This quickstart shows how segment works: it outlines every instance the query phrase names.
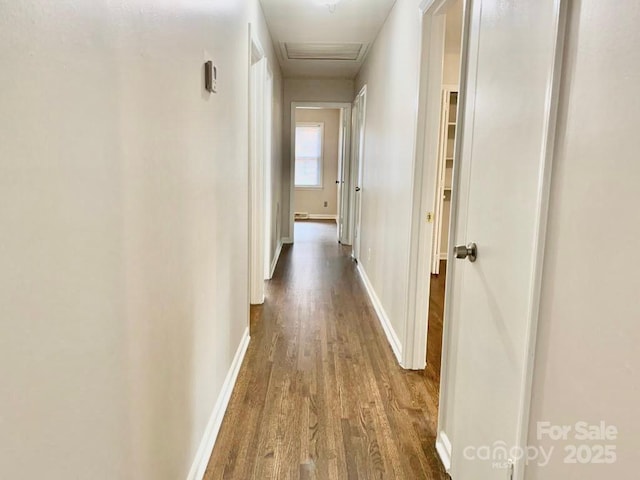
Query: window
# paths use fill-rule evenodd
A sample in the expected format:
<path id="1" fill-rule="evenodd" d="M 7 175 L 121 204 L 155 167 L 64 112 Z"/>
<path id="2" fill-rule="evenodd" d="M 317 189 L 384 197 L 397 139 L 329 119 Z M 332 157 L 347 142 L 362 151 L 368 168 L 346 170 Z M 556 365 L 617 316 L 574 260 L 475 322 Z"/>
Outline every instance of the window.
<path id="1" fill-rule="evenodd" d="M 322 163 L 323 123 L 305 123 L 297 122 L 296 126 L 295 149 L 295 187 L 300 188 L 322 188 Z"/>

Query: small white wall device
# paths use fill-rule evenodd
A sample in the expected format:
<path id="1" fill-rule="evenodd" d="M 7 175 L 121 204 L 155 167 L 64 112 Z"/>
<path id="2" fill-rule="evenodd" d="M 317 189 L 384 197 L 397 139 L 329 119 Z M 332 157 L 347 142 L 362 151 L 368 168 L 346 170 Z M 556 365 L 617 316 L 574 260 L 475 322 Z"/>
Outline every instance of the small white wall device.
<path id="1" fill-rule="evenodd" d="M 205 64 L 205 88 L 208 92 L 213 93 L 217 93 L 217 68 L 212 61 L 206 61 Z"/>

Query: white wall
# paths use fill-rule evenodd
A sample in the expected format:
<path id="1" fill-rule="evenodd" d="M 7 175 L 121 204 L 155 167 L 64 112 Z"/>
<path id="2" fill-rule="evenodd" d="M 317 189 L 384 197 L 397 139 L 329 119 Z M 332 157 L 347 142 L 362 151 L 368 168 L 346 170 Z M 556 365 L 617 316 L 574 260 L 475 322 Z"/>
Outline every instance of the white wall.
<path id="1" fill-rule="evenodd" d="M 444 56 L 443 73 L 443 84 L 450 85 L 459 85 L 460 67 L 460 53 L 450 53 L 446 52 Z"/>
<path id="2" fill-rule="evenodd" d="M 346 102 L 351 103 L 354 99 L 354 81 L 350 79 L 330 79 L 324 78 L 320 79 L 308 78 L 286 78 L 282 81 L 284 85 L 283 102 L 282 171 L 282 183 L 283 225 L 282 227 L 283 237 L 290 237 L 290 219 L 292 214 L 290 210 L 291 166 L 291 102 Z"/>
<path id="3" fill-rule="evenodd" d="M 62 478 L 178 480 L 186 476 L 248 321 L 248 147 L 248 22 L 256 23 L 263 44 L 273 53 L 257 0 L 188 0 L 60 1 L 1 2 L 0 7 L 0 310 L 0 478 Z M 210 57 L 219 65 L 218 95 L 208 95 L 203 88 L 203 62 Z M 278 64 L 272 63 L 278 86 Z"/>
<path id="4" fill-rule="evenodd" d="M 370 51 L 365 63 L 356 80 L 356 90 L 367 84 L 366 126 L 364 152 L 360 261 L 369 278 L 398 337 L 404 340 L 408 281 L 408 260 L 414 155 L 419 64 L 420 18 L 417 0 L 398 0 Z"/>
<path id="5" fill-rule="evenodd" d="M 638 453 L 640 449 L 640 404 L 638 343 L 640 338 L 640 273 L 636 245 L 640 236 L 638 217 L 640 166 L 638 162 L 640 138 L 634 131 L 640 118 L 640 97 L 637 89 L 640 72 L 639 30 L 640 12 L 636 4 L 626 3 L 615 7 L 596 0 L 573 1 L 560 108 L 559 133 L 552 183 L 549 226 L 544 271 L 541 311 L 535 365 L 534 392 L 530 425 L 530 444 L 557 447 L 551 463 L 548 467 L 529 466 L 526 479 L 571 479 L 636 478 Z M 619 428 L 617 441 L 567 442 L 617 445 L 618 462 L 612 465 L 572 465 L 564 463 L 564 442 L 537 441 L 535 428 L 538 420 L 571 426 L 580 420 L 598 424 L 602 420 Z"/>
<path id="6" fill-rule="evenodd" d="M 463 17 L 463 0 L 456 0 L 453 4 L 449 5 L 446 11 L 445 40 L 444 53 L 443 76 L 443 83 L 450 85 L 459 85 L 461 45 L 461 41 Z"/>
<path id="7" fill-rule="evenodd" d="M 296 188 L 294 194 L 294 211 L 320 215 L 337 215 L 337 186 L 335 182 L 338 177 L 340 118 L 341 111 L 337 109 L 312 110 L 308 109 L 296 109 L 296 122 L 316 122 L 324 124 L 323 155 L 323 187 L 318 189 Z M 323 205 L 327 201 L 327 208 Z"/>

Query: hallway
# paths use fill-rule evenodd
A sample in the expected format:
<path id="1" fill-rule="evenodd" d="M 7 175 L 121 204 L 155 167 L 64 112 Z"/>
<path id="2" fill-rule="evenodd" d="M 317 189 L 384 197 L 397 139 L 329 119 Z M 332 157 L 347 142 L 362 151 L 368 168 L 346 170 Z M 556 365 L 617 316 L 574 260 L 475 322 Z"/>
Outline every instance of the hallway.
<path id="1" fill-rule="evenodd" d="M 236 384 L 205 478 L 264 479 L 314 478 L 323 479 L 444 479 L 448 478 L 436 454 L 434 445 L 437 408 L 433 401 L 437 387 L 421 372 L 403 371 L 397 364 L 359 278 L 349 248 L 337 244 L 334 222 L 300 222 L 296 224 L 296 244 L 284 249 L 275 275 L 267 286 L 267 300 L 263 307 L 252 308 L 251 342 Z"/>

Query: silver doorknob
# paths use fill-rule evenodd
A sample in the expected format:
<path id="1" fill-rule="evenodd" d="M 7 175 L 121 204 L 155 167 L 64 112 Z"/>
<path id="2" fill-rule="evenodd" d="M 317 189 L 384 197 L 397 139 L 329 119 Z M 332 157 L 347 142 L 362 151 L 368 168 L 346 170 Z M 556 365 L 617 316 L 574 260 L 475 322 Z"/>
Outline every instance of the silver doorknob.
<path id="1" fill-rule="evenodd" d="M 477 246 L 475 243 L 471 243 L 466 246 L 462 245 L 463 246 L 454 246 L 454 254 L 457 259 L 463 259 L 467 258 L 471 262 L 475 262 L 477 258 Z"/>

